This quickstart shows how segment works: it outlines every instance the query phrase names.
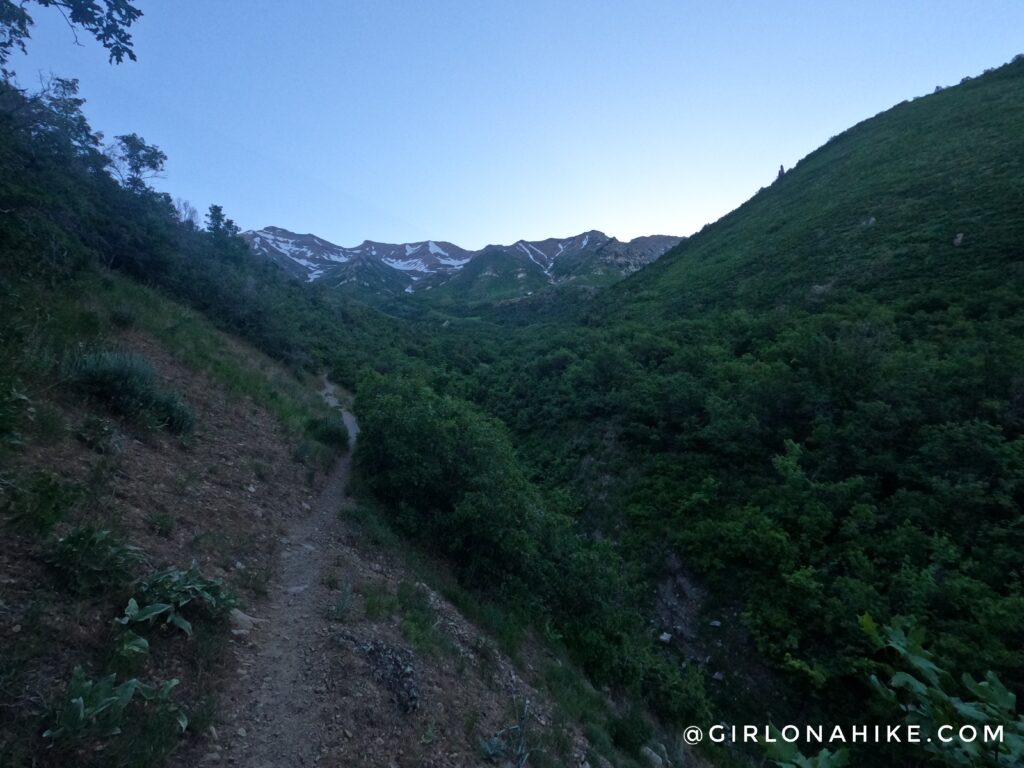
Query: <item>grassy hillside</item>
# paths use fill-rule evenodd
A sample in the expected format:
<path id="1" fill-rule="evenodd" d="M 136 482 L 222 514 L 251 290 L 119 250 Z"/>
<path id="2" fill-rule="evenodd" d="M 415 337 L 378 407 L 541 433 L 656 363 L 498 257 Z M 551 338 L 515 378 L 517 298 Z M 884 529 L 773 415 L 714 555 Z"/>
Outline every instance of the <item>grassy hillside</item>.
<path id="1" fill-rule="evenodd" d="M 771 186 L 605 295 L 605 313 L 613 319 L 695 317 L 709 310 L 795 308 L 814 310 L 843 300 L 855 292 L 868 294 L 880 301 L 901 300 L 935 290 L 991 291 L 1022 277 L 1020 217 L 1024 199 L 1024 58 L 1004 67 L 929 96 L 905 102 L 842 133 L 802 160 Z"/>
<path id="2" fill-rule="evenodd" d="M 4 765 L 159 765 L 178 745 L 183 723 L 196 735 L 213 722 L 217 690 L 230 662 L 228 611 L 260 597 L 272 570 L 278 524 L 310 496 L 310 481 L 337 455 L 338 445 L 323 437 L 337 418 L 311 390 L 274 362 L 215 329 L 207 319 L 130 280 L 95 268 L 45 281 L 4 271 L 0 360 L 0 524 L 5 542 L 0 555 L 0 699 L 0 762 Z M 177 623 L 157 630 L 131 617 L 131 599 L 140 605 L 173 604 Z M 168 580 L 193 593 L 173 593 Z"/>

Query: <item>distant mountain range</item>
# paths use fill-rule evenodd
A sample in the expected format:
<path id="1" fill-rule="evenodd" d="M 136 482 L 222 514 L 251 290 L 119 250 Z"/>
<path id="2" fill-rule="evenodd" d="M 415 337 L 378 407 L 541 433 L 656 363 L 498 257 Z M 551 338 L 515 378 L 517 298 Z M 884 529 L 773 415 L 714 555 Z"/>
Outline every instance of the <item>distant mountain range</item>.
<path id="1" fill-rule="evenodd" d="M 564 239 L 554 238 L 538 241 L 520 240 L 510 245 L 490 245 L 472 252 L 444 240 L 397 244 L 368 241 L 348 249 L 311 234 L 298 234 L 279 227 L 271 226 L 242 233 L 254 252 L 266 256 L 294 276 L 305 281 L 322 281 L 347 290 L 395 295 L 436 290 L 437 295 L 460 300 L 493 300 L 528 295 L 549 285 L 571 282 L 579 285 L 598 286 L 610 284 L 652 262 L 681 241 L 681 237 L 658 235 L 639 237 L 625 243 L 594 230 Z"/>

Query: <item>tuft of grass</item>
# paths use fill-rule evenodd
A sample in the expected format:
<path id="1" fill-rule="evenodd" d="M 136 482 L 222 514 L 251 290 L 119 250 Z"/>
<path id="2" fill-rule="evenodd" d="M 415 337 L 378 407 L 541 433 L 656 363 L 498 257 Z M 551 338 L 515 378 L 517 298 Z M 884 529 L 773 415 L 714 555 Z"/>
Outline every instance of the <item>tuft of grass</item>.
<path id="1" fill-rule="evenodd" d="M 242 587 L 249 590 L 256 595 L 264 598 L 269 592 L 270 577 L 271 575 L 269 570 L 260 568 L 248 568 L 239 575 L 239 582 Z"/>
<path id="2" fill-rule="evenodd" d="M 331 621 L 340 622 L 344 622 L 350 617 L 354 601 L 354 595 L 350 585 L 346 584 L 339 589 L 339 594 L 332 604 L 328 612 L 327 616 Z"/>
<path id="3" fill-rule="evenodd" d="M 364 587 L 362 591 L 366 618 L 370 620 L 378 620 L 384 617 L 393 615 L 398 612 L 400 606 L 397 596 L 392 593 L 385 584 L 371 584 Z"/>
<path id="4" fill-rule="evenodd" d="M 125 352 L 110 351 L 83 354 L 72 359 L 67 365 L 69 379 L 75 388 L 92 398 L 104 403 L 116 414 L 140 423 L 166 428 L 174 434 L 187 435 L 194 430 L 194 417 L 192 411 L 179 395 L 161 385 L 151 364 L 144 356 Z"/>
<path id="5" fill-rule="evenodd" d="M 428 591 L 421 585 L 403 581 L 398 586 L 397 599 L 402 618 L 402 632 L 406 639 L 421 652 L 433 651 L 445 647 L 445 636 L 438 629 L 439 621 L 436 612 L 430 604 Z"/>

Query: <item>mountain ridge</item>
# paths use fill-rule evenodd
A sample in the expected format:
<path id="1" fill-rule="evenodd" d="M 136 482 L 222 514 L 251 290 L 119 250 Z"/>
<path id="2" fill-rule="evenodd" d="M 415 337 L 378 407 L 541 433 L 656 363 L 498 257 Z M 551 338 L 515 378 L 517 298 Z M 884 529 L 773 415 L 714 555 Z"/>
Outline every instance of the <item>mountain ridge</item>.
<path id="1" fill-rule="evenodd" d="M 489 244 L 478 250 L 466 250 L 448 241 L 430 240 L 407 243 L 386 243 L 368 240 L 351 247 L 342 247 L 311 233 L 299 234 L 278 226 L 269 226 L 241 233 L 253 252 L 265 256 L 294 277 L 308 282 L 329 281 L 337 287 L 351 285 L 389 294 L 420 292 L 448 285 L 448 294 L 466 294 L 480 299 L 527 295 L 546 286 L 572 281 L 593 285 L 609 285 L 654 261 L 686 238 L 668 235 L 647 235 L 624 242 L 593 229 L 570 237 L 530 241 L 521 239 L 509 245 Z M 464 267 L 481 257 L 492 265 L 470 278 L 458 279 Z"/>

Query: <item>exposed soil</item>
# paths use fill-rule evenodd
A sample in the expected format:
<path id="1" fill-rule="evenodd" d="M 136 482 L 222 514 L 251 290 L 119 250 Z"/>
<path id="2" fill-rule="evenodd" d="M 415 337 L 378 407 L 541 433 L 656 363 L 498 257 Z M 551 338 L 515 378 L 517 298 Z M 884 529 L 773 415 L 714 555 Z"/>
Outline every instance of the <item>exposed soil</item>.
<path id="1" fill-rule="evenodd" d="M 253 607 L 253 616 L 236 617 L 234 635 L 238 674 L 227 686 L 221 702 L 221 721 L 201 744 L 181 755 L 181 764 L 224 763 L 265 768 L 292 766 L 390 766 L 415 768 L 482 765 L 481 741 L 516 722 L 515 703 L 531 702 L 528 729 L 544 730 L 550 716 L 537 694 L 494 647 L 449 604 L 423 584 L 411 583 L 400 564 L 360 542 L 343 515 L 354 503 L 346 494 L 351 462 L 348 455 L 339 460 L 307 515 L 292 520 L 280 540 L 279 561 L 266 600 Z M 367 593 L 394 595 L 400 583 L 423 594 L 438 640 L 418 650 L 405 635 L 401 610 L 382 616 L 367 614 Z M 343 411 L 353 442 L 358 428 L 350 412 Z M 337 393 L 328 388 L 324 396 L 330 403 Z"/>
<path id="2" fill-rule="evenodd" d="M 206 576 L 223 578 L 247 601 L 258 595 L 269 576 L 278 542 L 278 526 L 313 499 L 315 478 L 309 468 L 293 461 L 290 439 L 271 416 L 244 398 L 230 397 L 204 375 L 182 365 L 160 345 L 138 332 L 124 332 L 118 342 L 123 349 L 146 355 L 166 383 L 184 395 L 196 416 L 196 432 L 187 445 L 163 430 L 145 430 L 111 416 L 100 404 L 91 405 L 58 389 L 32 396 L 33 406 L 59 425 L 46 440 L 37 436 L 11 461 L 9 471 L 22 474 L 42 468 L 83 489 L 83 498 L 45 538 L 0 524 L 5 546 L 0 547 L 0 693 L 0 740 L 31 754 L 32 765 L 62 764 L 40 737 L 52 707 L 62 701 L 74 666 L 83 666 L 91 676 L 102 675 L 109 653 L 113 619 L 120 615 L 132 590 L 127 586 L 87 596 L 72 595 L 43 560 L 51 541 L 80 524 L 112 530 L 118 538 L 139 548 L 147 558 L 139 574 L 172 565 L 185 569 L 195 559 Z M 219 677 L 223 646 L 218 630 L 197 625 L 196 638 L 154 628 L 150 634 L 151 654 L 137 674 L 146 680 L 180 679 L 176 698 L 189 705 L 199 705 Z M 104 417 L 116 430 L 117 451 L 99 454 L 73 436 L 87 417 Z"/>

